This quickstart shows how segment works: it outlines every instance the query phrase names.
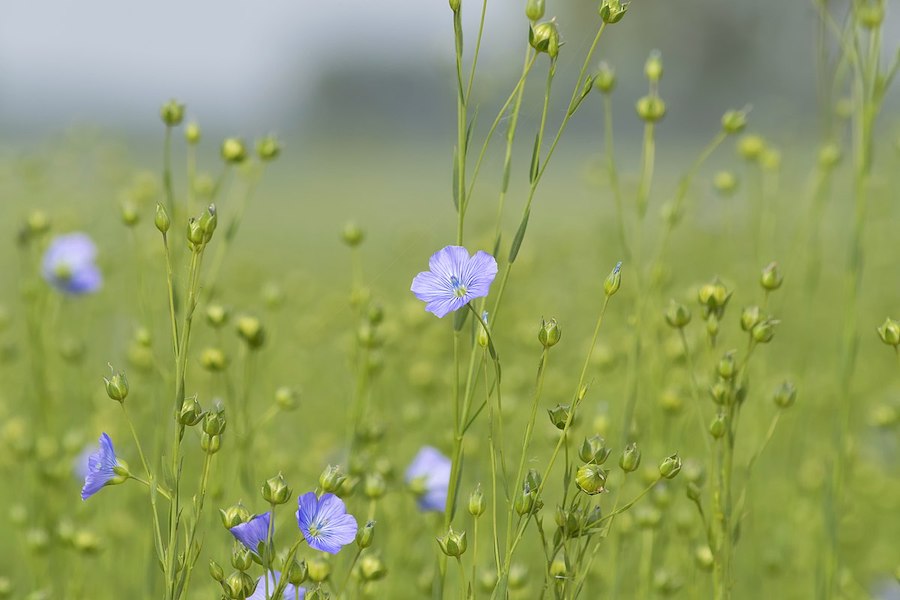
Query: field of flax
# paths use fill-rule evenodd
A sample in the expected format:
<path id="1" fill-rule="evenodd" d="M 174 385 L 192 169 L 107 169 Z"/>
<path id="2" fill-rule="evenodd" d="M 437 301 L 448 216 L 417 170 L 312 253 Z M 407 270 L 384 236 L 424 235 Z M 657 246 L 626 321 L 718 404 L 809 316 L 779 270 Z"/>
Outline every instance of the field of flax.
<path id="1" fill-rule="evenodd" d="M 592 38 L 568 40 L 542 0 L 528 0 L 521 11 L 523 68 L 506 64 L 511 88 L 482 102 L 478 87 L 498 73 L 478 63 L 488 2 L 450 0 L 446 19 L 455 39 L 455 69 L 445 88 L 456 104 L 453 135 L 414 149 L 391 143 L 228 138 L 211 140 L 178 99 L 161 103 L 155 147 L 130 156 L 116 136 L 81 129 L 29 146 L 5 146 L 0 160 L 4 286 L 0 292 L 0 520 L 0 598 L 50 599 L 547 598 L 900 598 L 900 408 L 895 381 L 900 341 L 900 291 L 896 287 L 897 147 L 889 94 L 900 62 L 895 40 L 883 32 L 886 1 L 811 2 L 820 37 L 811 67 L 822 73 L 820 135 L 772 142 L 780 133 L 756 129 L 750 107 L 724 107 L 688 140 L 667 140 L 664 56 L 650 50 L 642 72 L 617 72 L 603 60 L 620 24 L 652 7 L 602 0 L 593 13 Z M 619 79 L 642 80 L 647 92 L 621 99 Z"/>

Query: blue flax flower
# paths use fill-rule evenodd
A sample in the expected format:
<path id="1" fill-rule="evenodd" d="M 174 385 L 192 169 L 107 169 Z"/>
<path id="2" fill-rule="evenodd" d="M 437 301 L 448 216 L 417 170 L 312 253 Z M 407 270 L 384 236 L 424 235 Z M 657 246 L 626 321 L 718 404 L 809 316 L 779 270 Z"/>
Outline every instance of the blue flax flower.
<path id="1" fill-rule="evenodd" d="M 258 555 L 261 555 L 261 547 L 264 548 L 268 537 L 271 516 L 271 512 L 267 512 L 263 514 L 252 516 L 249 521 L 235 526 L 229 529 L 235 538 L 250 550 Z"/>
<path id="2" fill-rule="evenodd" d="M 305 598 L 306 589 L 302 587 L 297 587 L 291 584 L 287 584 L 282 594 L 277 598 L 272 598 L 272 600 L 293 600 Z M 257 582 L 256 588 L 253 594 L 246 599 L 248 600 L 268 600 L 266 593 L 266 583 L 262 575 Z M 271 595 L 277 586 L 281 576 L 281 572 L 275 571 L 266 573 L 269 585 L 268 590 Z"/>
<path id="3" fill-rule="evenodd" d="M 498 270 L 497 263 L 493 256 L 480 250 L 471 257 L 465 247 L 457 246 L 447 246 L 432 255 L 429 261 L 429 271 L 419 273 L 412 282 L 411 289 L 418 299 L 426 302 L 426 310 L 442 318 L 447 314 L 463 307 L 475 298 L 486 296 Z"/>
<path id="4" fill-rule="evenodd" d="M 417 454 L 407 469 L 405 476 L 406 481 L 419 494 L 418 503 L 420 510 L 441 512 L 445 510 L 451 471 L 451 461 L 434 447 L 424 446 Z"/>
<path id="5" fill-rule="evenodd" d="M 56 237 L 45 252 L 42 262 L 42 274 L 45 280 L 61 292 L 73 295 L 80 295 L 94 292 L 102 285 L 102 276 L 94 261 L 96 256 L 96 247 L 92 240 L 85 233 L 73 233 Z"/>
<path id="6" fill-rule="evenodd" d="M 86 474 L 81 496 L 85 500 L 96 493 L 103 487 L 109 484 L 122 483 L 127 478 L 122 467 L 118 461 L 110 438 L 106 433 L 102 433 L 99 439 L 99 447 L 88 457 Z"/>
<path id="7" fill-rule="evenodd" d="M 327 493 L 318 498 L 314 492 L 308 492 L 298 498 L 299 509 L 296 514 L 299 526 L 308 544 L 312 548 L 332 554 L 336 554 L 340 551 L 341 547 L 354 541 L 358 526 L 355 518 L 346 512 L 345 504 L 341 499 L 331 493 Z"/>

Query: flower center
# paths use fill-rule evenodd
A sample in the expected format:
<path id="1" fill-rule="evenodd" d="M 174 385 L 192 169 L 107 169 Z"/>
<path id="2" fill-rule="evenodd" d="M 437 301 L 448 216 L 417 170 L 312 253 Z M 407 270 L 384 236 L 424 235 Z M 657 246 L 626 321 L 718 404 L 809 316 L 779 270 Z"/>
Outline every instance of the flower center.
<path id="1" fill-rule="evenodd" d="M 465 296 L 467 292 L 466 286 L 462 284 L 456 276 L 451 276 L 450 281 L 455 297 L 460 298 Z"/>
<path id="2" fill-rule="evenodd" d="M 315 521 L 309 525 L 309 529 L 310 535 L 315 538 L 318 537 L 322 530 L 327 523 L 319 521 Z"/>
<path id="3" fill-rule="evenodd" d="M 70 265 L 65 262 L 59 262 L 54 268 L 54 275 L 58 280 L 62 281 L 66 281 L 72 278 L 73 271 Z"/>

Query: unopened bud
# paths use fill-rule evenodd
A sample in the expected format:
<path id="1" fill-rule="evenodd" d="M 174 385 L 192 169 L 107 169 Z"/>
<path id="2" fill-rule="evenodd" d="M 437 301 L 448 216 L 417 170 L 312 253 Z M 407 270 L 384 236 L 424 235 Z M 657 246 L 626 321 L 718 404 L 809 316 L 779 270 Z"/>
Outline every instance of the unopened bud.
<path id="1" fill-rule="evenodd" d="M 246 158 L 247 154 L 244 142 L 240 138 L 232 137 L 224 140 L 221 145 L 220 152 L 222 158 L 226 163 L 233 164 L 241 164 Z"/>
<path id="2" fill-rule="evenodd" d="M 719 413 L 710 424 L 709 431 L 713 438 L 718 439 L 722 438 L 727 431 L 726 415 Z"/>
<path id="3" fill-rule="evenodd" d="M 260 139 L 256 143 L 256 148 L 257 154 L 262 161 L 271 161 L 277 158 L 281 152 L 282 146 L 278 138 L 273 135 L 270 135 Z"/>
<path id="4" fill-rule="evenodd" d="M 545 348 L 549 348 L 557 344 L 561 336 L 561 331 L 555 318 L 548 321 L 542 319 L 540 328 L 538 334 L 538 338 L 540 342 Z"/>
<path id="5" fill-rule="evenodd" d="M 751 161 L 756 161 L 761 157 L 766 147 L 765 141 L 760 136 L 753 134 L 744 135 L 738 142 L 737 149 L 739 155 L 746 160 Z"/>
<path id="6" fill-rule="evenodd" d="M 620 260 L 604 281 L 604 292 L 607 297 L 613 296 L 619 289 L 621 285 L 621 269 L 622 263 Z"/>
<path id="7" fill-rule="evenodd" d="M 741 132 L 745 129 L 747 122 L 747 113 L 743 110 L 730 110 L 725 113 L 722 118 L 722 125 L 723 131 L 729 134 L 736 134 Z"/>
<path id="8" fill-rule="evenodd" d="M 445 555 L 452 557 L 459 557 L 467 550 L 467 541 L 465 531 L 459 532 L 455 532 L 451 527 L 444 536 L 437 538 L 440 548 Z"/>
<path id="9" fill-rule="evenodd" d="M 194 145 L 198 144 L 201 138 L 201 131 L 199 125 L 195 122 L 191 122 L 186 125 L 184 132 L 185 139 L 188 144 Z"/>
<path id="10" fill-rule="evenodd" d="M 163 122 L 169 127 L 173 127 L 178 125 L 182 122 L 184 115 L 184 105 L 173 99 L 163 104 L 160 110 L 160 116 Z"/>
<path id="11" fill-rule="evenodd" d="M 717 373 L 722 379 L 729 380 L 734 377 L 736 370 L 736 362 L 734 357 L 735 353 L 734 351 L 730 351 L 721 358 L 717 366 Z"/>
<path id="12" fill-rule="evenodd" d="M 198 424 L 203 419 L 204 415 L 201 407 L 196 396 L 192 396 L 184 400 L 181 407 L 178 412 L 176 419 L 178 423 L 185 426 L 192 427 Z"/>
<path id="13" fill-rule="evenodd" d="M 615 89 L 616 83 L 616 78 L 614 69 L 605 62 L 601 62 L 598 71 L 594 74 L 593 83 L 595 88 L 602 93 L 606 94 L 610 93 Z"/>
<path id="14" fill-rule="evenodd" d="M 639 117 L 646 122 L 653 123 L 660 121 L 666 115 L 666 106 L 664 101 L 656 95 L 648 95 L 639 99 L 636 104 L 636 111 Z"/>
<path id="15" fill-rule="evenodd" d="M 682 458 L 676 453 L 663 459 L 659 466 L 659 472 L 661 476 L 667 479 L 673 479 L 681 471 L 682 465 Z"/>
<path id="16" fill-rule="evenodd" d="M 886 318 L 881 327 L 876 330 L 883 343 L 896 347 L 900 344 L 900 322 L 894 320 L 890 318 Z"/>
<path id="17" fill-rule="evenodd" d="M 280 472 L 278 475 L 267 480 L 263 485 L 261 491 L 263 497 L 265 501 L 271 504 L 278 505 L 285 504 L 290 498 L 293 490 L 288 486 L 283 476 Z"/>
<path id="18" fill-rule="evenodd" d="M 628 3 L 624 4 L 619 0 L 603 0 L 599 8 L 599 14 L 604 22 L 608 24 L 613 24 L 618 22 L 624 17 L 629 5 Z"/>
<path id="19" fill-rule="evenodd" d="M 533 25 L 529 31 L 529 44 L 538 52 L 547 53 L 550 58 L 554 59 L 558 56 L 560 43 L 558 29 L 554 20 Z"/>
<path id="20" fill-rule="evenodd" d="M 228 508 L 219 510 L 223 525 L 226 529 L 230 529 L 236 526 L 249 521 L 252 515 L 242 504 L 239 503 Z"/>
<path id="21" fill-rule="evenodd" d="M 793 405 L 796 400 L 797 391 L 794 385 L 789 381 L 785 381 L 775 391 L 773 398 L 774 403 L 780 408 L 787 408 Z"/>
<path id="22" fill-rule="evenodd" d="M 592 463 L 602 465 L 607 459 L 612 450 L 605 446 L 605 441 L 603 437 L 599 435 L 595 435 L 584 439 L 579 452 L 579 457 L 586 463 Z"/>
<path id="23" fill-rule="evenodd" d="M 743 309 L 740 320 L 741 328 L 745 331 L 749 332 L 766 317 L 765 316 L 759 306 L 751 306 Z"/>
<path id="24" fill-rule="evenodd" d="M 767 291 L 773 291 L 779 288 L 783 282 L 783 278 L 776 262 L 770 262 L 762 271 L 760 281 L 761 286 Z"/>
<path id="25" fill-rule="evenodd" d="M 475 517 L 481 516 L 485 510 L 485 500 L 480 485 L 470 494 L 468 505 L 468 509 L 470 514 Z"/>
<path id="26" fill-rule="evenodd" d="M 691 313 L 687 306 L 672 300 L 665 314 L 666 321 L 672 327 L 680 329 L 684 328 L 691 321 Z"/>
<path id="27" fill-rule="evenodd" d="M 357 530 L 356 539 L 357 546 L 361 549 L 367 548 L 372 544 L 374 537 L 375 521 L 368 521 L 365 525 Z"/>
<path id="28" fill-rule="evenodd" d="M 252 316 L 241 316 L 237 322 L 237 330 L 239 335 L 247 344 L 252 349 L 257 349 L 262 346 L 265 340 L 265 331 L 259 319 Z"/>
<path id="29" fill-rule="evenodd" d="M 209 567 L 210 576 L 216 581 L 220 583 L 224 580 L 224 572 L 221 566 L 214 560 L 210 560 Z"/>
<path id="30" fill-rule="evenodd" d="M 559 404 L 552 409 L 548 409 L 548 413 L 551 423 L 558 429 L 563 430 L 570 418 L 570 405 Z"/>
<path id="31" fill-rule="evenodd" d="M 526 6 L 525 13 L 528 19 L 533 22 L 543 18 L 545 11 L 545 0 L 528 0 Z"/>
<path id="32" fill-rule="evenodd" d="M 637 443 L 632 442 L 625 447 L 619 461 L 620 468 L 626 473 L 634 472 L 639 468 L 641 461 L 641 453 L 636 444 Z"/>
<path id="33" fill-rule="evenodd" d="M 714 175 L 713 182 L 713 186 L 717 192 L 725 196 L 730 196 L 736 190 L 738 183 L 737 177 L 731 171 L 719 171 Z"/>
<path id="34" fill-rule="evenodd" d="M 335 466 L 329 465 L 322 473 L 319 478 L 319 486 L 324 492 L 333 493 L 338 490 L 346 479 L 346 475 L 342 473 L 340 466 Z"/>
<path id="35" fill-rule="evenodd" d="M 129 392 L 129 387 L 127 379 L 124 372 L 114 372 L 114 370 L 110 378 L 104 378 L 107 395 L 112 399 L 120 403 L 124 402 Z M 111 372 L 113 368 L 110 366 Z"/>
<path id="36" fill-rule="evenodd" d="M 156 212 L 154 222 L 157 229 L 163 234 L 167 233 L 171 224 L 169 216 L 165 208 L 162 204 L 157 204 Z"/>
<path id="37" fill-rule="evenodd" d="M 663 66 L 660 53 L 656 50 L 651 53 L 646 62 L 644 69 L 645 75 L 650 82 L 655 83 L 661 79 L 663 72 Z"/>
<path id="38" fill-rule="evenodd" d="M 777 319 L 767 318 L 754 326 L 751 331 L 751 335 L 754 341 L 758 343 L 768 343 L 773 339 L 776 326 L 781 322 Z"/>

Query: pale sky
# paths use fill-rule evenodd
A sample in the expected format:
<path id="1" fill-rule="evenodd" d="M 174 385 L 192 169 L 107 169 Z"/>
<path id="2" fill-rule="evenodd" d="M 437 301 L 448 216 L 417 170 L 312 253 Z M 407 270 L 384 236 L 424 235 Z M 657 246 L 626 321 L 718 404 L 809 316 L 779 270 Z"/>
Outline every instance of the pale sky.
<path id="1" fill-rule="evenodd" d="M 81 120 L 116 126 L 154 111 L 161 101 L 175 95 L 207 119 L 226 121 L 233 119 L 266 127 L 268 115 L 301 101 L 303 80 L 314 82 L 317 73 L 338 61 L 387 61 L 396 66 L 408 61 L 440 61 L 452 56 L 451 14 L 445 0 L 157 0 L 152 2 L 129 0 L 6 0 L 0 20 L 0 122 L 21 129 L 48 129 Z M 488 25 L 492 44 L 511 32 L 511 27 L 499 19 L 517 8 L 517 0 L 491 0 Z M 284 93 L 286 80 L 290 80 L 290 98 Z M 473 6 L 467 20 L 477 16 Z"/>

